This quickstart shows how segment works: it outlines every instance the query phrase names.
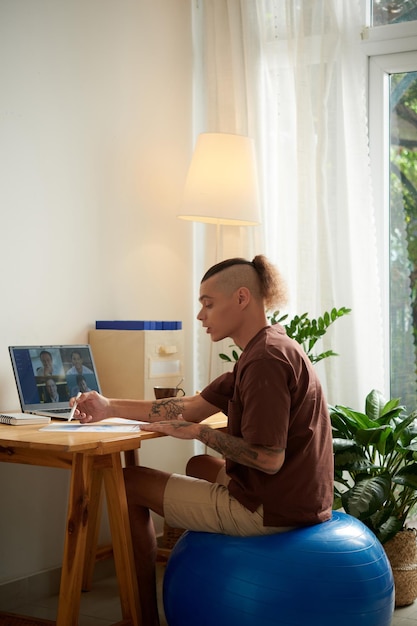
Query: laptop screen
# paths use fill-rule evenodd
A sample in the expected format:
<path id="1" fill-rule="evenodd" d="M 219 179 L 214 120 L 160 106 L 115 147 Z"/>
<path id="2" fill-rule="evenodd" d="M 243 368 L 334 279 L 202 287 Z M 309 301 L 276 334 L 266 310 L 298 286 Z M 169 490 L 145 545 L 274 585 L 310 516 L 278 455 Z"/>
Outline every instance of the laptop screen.
<path id="1" fill-rule="evenodd" d="M 41 408 L 51 410 L 59 408 L 68 407 L 68 401 L 80 391 L 95 390 L 101 392 L 92 353 L 89 345 L 80 345 L 38 346 L 13 346 L 9 347 L 12 364 L 22 411 L 31 411 Z"/>

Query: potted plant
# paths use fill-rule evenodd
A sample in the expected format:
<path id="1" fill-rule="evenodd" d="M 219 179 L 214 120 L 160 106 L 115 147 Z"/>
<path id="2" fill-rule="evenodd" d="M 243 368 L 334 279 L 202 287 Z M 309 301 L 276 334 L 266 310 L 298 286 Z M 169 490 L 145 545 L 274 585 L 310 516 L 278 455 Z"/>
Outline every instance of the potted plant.
<path id="1" fill-rule="evenodd" d="M 344 508 L 347 513 L 359 519 L 372 530 L 383 545 L 391 562 L 396 584 L 396 605 L 401 606 L 413 602 L 417 596 L 416 531 L 407 527 L 417 501 L 417 430 L 416 423 L 417 411 L 408 414 L 398 399 L 385 400 L 380 391 L 372 390 L 366 398 L 364 413 L 339 405 L 329 407 L 332 422 L 335 472 L 335 490 L 334 509 Z"/>
<path id="2" fill-rule="evenodd" d="M 280 311 L 276 311 L 267 316 L 272 325 L 279 323 L 283 325 L 286 331 L 287 335 L 297 341 L 303 348 L 313 364 L 325 358 L 332 356 L 337 356 L 337 354 L 331 350 L 326 351 L 316 354 L 313 351 L 317 342 L 327 331 L 328 327 L 341 317 L 349 313 L 351 309 L 342 306 L 340 309 L 333 308 L 330 312 L 326 312 L 317 318 L 310 319 L 307 312 L 300 315 L 296 315 L 288 322 L 284 323 L 288 318 L 288 314 L 281 315 Z M 223 360 L 229 362 L 237 361 L 239 357 L 239 353 L 232 344 L 232 357 L 222 352 L 218 356 Z"/>

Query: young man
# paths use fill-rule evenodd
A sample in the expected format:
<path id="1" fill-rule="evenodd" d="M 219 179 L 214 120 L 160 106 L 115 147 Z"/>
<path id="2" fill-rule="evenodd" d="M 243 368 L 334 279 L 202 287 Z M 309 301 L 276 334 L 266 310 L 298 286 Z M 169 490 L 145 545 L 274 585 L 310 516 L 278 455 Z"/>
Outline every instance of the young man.
<path id="1" fill-rule="evenodd" d="M 277 270 L 260 254 L 252 262 L 238 258 L 227 260 L 212 267 L 201 280 L 199 319 L 214 342 L 229 336 L 243 351 L 232 372 L 222 375 L 206 387 L 199 395 L 153 401 L 107 399 L 94 392 L 83 394 L 79 400 L 79 420 L 84 423 L 114 416 L 150 421 L 142 429 L 161 432 L 182 439 L 197 439 L 222 455 L 224 459 L 206 455 L 191 458 L 187 466 L 187 476 L 174 475 L 143 467 L 126 468 L 125 479 L 137 574 L 144 623 L 150 626 L 159 624 L 156 601 L 154 566 L 156 553 L 156 541 L 149 510 L 165 517 L 168 524 L 175 527 L 235 535 L 256 535 L 284 532 L 295 527 L 319 523 L 330 518 L 333 498 L 333 460 L 331 426 L 325 398 L 313 367 L 301 347 L 288 337 L 280 325 L 269 326 L 265 312 L 285 302 L 286 288 Z M 228 432 L 217 431 L 199 422 L 220 410 L 228 415 Z"/>

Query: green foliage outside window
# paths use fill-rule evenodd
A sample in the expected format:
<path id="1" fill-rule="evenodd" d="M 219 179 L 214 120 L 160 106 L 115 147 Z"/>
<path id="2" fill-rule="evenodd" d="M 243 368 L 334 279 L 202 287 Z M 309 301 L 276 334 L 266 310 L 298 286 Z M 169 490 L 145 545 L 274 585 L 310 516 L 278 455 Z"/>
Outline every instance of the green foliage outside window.
<path id="1" fill-rule="evenodd" d="M 417 71 L 390 75 L 390 106 L 391 110 L 390 127 L 390 270 L 390 312 L 391 396 L 400 397 L 406 406 L 415 406 L 417 394 L 416 365 L 417 325 Z"/>

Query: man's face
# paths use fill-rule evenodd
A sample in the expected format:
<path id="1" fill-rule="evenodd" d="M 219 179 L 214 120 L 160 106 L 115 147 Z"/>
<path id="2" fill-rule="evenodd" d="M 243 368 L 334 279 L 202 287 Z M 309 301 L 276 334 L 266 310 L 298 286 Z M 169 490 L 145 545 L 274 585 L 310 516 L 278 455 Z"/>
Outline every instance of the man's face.
<path id="1" fill-rule="evenodd" d="M 202 322 L 203 327 L 207 329 L 207 333 L 211 336 L 212 341 L 216 342 L 228 337 L 233 337 L 235 330 L 238 328 L 240 319 L 240 310 L 238 304 L 238 300 L 236 293 L 230 294 L 216 287 L 216 276 L 213 276 L 200 285 L 200 298 L 201 308 L 196 318 Z"/>
<path id="2" fill-rule="evenodd" d="M 50 354 L 48 353 L 42 353 L 40 357 L 43 366 L 45 371 L 52 371 L 52 358 Z"/>
<path id="3" fill-rule="evenodd" d="M 57 388 L 56 384 L 54 380 L 51 379 L 46 382 L 46 388 L 50 396 L 54 396 L 57 390 Z"/>
<path id="4" fill-rule="evenodd" d="M 81 356 L 77 353 L 73 353 L 71 359 L 73 366 L 75 367 L 77 371 L 81 371 L 83 362 Z"/>

